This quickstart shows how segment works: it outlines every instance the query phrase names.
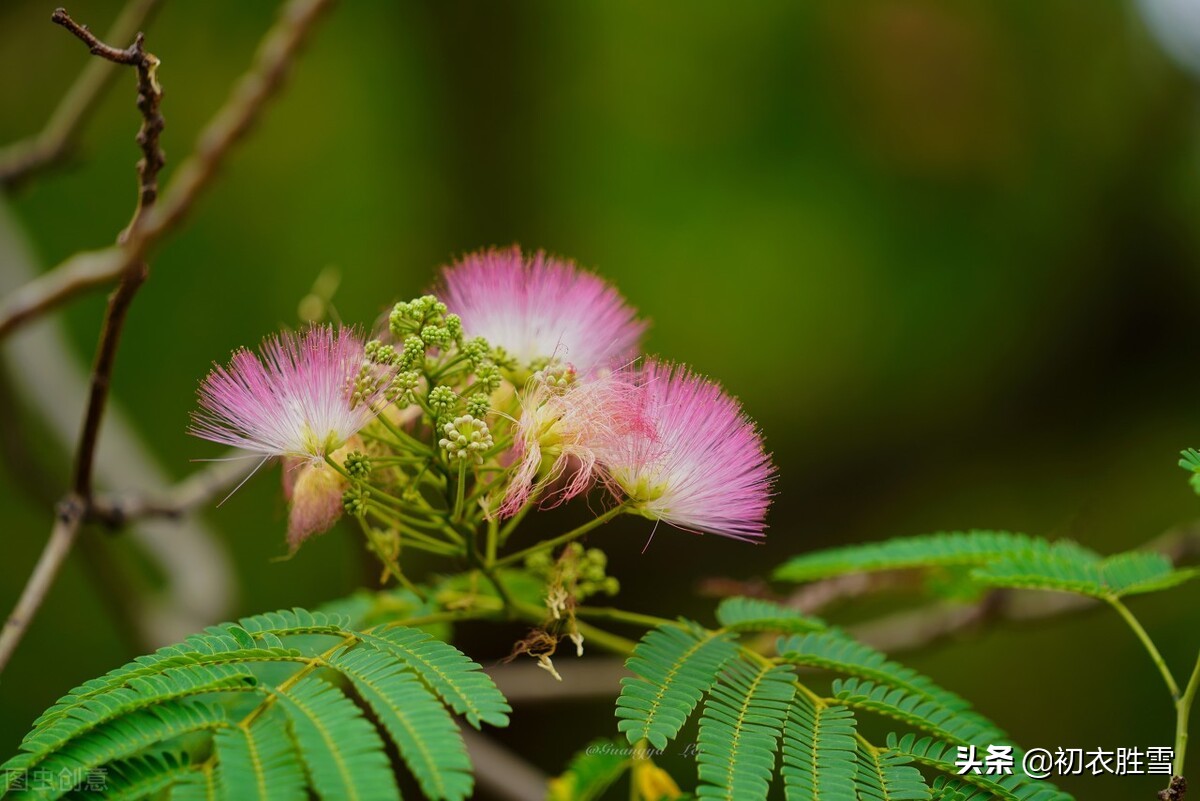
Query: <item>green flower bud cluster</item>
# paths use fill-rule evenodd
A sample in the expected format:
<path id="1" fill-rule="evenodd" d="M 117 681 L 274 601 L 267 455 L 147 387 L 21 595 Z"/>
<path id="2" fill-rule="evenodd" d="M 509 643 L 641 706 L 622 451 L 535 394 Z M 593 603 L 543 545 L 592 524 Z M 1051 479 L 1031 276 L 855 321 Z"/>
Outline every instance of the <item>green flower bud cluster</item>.
<path id="1" fill-rule="evenodd" d="M 347 490 L 343 494 L 342 501 L 343 509 L 348 515 L 355 516 L 360 516 L 366 513 L 369 495 L 366 489 L 359 486 L 354 486 Z"/>
<path id="2" fill-rule="evenodd" d="M 601 593 L 611 596 L 619 592 L 620 586 L 617 578 L 606 575 L 607 555 L 597 548 L 586 549 L 578 541 L 567 545 L 557 560 L 553 559 L 548 551 L 535 552 L 526 559 L 526 567 L 532 572 L 545 578 L 549 586 L 566 588 L 577 603 L 591 596 Z"/>
<path id="3" fill-rule="evenodd" d="M 361 403 L 365 403 L 376 396 L 383 387 L 384 379 L 372 364 L 364 364 L 354 381 L 351 391 L 351 406 L 354 407 Z"/>
<path id="4" fill-rule="evenodd" d="M 446 314 L 447 310 L 446 306 L 433 295 L 428 295 L 406 302 L 396 303 L 389 315 L 389 328 L 394 336 L 399 339 L 407 333 L 419 331 L 428 323 L 440 323 Z"/>
<path id="5" fill-rule="evenodd" d="M 491 409 L 490 396 L 482 392 L 473 394 L 466 402 L 466 409 L 468 414 L 476 418 L 480 419 L 485 417 Z"/>
<path id="6" fill-rule="evenodd" d="M 359 479 L 366 479 L 371 473 L 371 465 L 369 457 L 360 451 L 355 450 L 346 455 L 344 467 L 350 476 Z"/>
<path id="7" fill-rule="evenodd" d="M 427 325 L 421 329 L 420 337 L 427 346 L 444 347 L 454 339 L 446 326 L 434 325 Z"/>
<path id="8" fill-rule="evenodd" d="M 438 386 L 431 391 L 428 397 L 428 403 L 430 408 L 438 418 L 445 416 L 457 406 L 459 402 L 459 397 L 449 386 Z"/>
<path id="9" fill-rule="evenodd" d="M 374 363 L 389 366 L 396 365 L 400 359 L 400 355 L 391 344 L 383 344 L 380 340 L 376 339 L 368 342 L 365 347 L 365 355 L 368 360 Z"/>
<path id="10" fill-rule="evenodd" d="M 489 394 L 494 393 L 500 386 L 502 379 L 500 368 L 495 364 L 485 364 L 477 368 L 475 372 L 477 386 Z"/>
<path id="11" fill-rule="evenodd" d="M 386 396 L 390 402 L 404 405 L 414 402 L 416 398 L 415 390 L 419 387 L 422 377 L 419 371 L 411 370 L 398 373 L 394 378 Z"/>
<path id="12" fill-rule="evenodd" d="M 478 369 L 490 360 L 491 348 L 487 340 L 481 337 L 476 337 L 469 340 L 462 345 L 460 351 L 462 355 L 466 358 L 473 371 Z"/>
<path id="13" fill-rule="evenodd" d="M 426 350 L 426 344 L 420 336 L 410 335 L 403 340 L 402 351 L 399 360 L 399 365 L 405 369 L 423 368 Z"/>
<path id="14" fill-rule="evenodd" d="M 486 423 L 470 415 L 464 415 L 441 425 L 444 436 L 438 444 L 445 450 L 450 461 L 471 459 L 477 464 L 483 464 L 483 454 L 494 445 L 493 440 Z"/>

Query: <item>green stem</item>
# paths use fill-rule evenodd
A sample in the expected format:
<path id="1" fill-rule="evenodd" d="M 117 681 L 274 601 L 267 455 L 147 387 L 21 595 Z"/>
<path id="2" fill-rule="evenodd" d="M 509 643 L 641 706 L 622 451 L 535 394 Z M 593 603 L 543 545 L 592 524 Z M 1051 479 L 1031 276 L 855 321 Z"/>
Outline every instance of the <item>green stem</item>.
<path id="1" fill-rule="evenodd" d="M 408 448 L 427 457 L 432 457 L 433 453 L 432 449 L 409 434 L 401 429 L 389 420 L 384 412 L 380 412 L 375 418 L 391 435 L 397 439 L 399 443 Z"/>
<path id="2" fill-rule="evenodd" d="M 373 550 L 386 568 L 404 588 L 412 592 L 419 598 L 424 599 L 424 594 L 410 581 L 404 575 L 397 561 L 387 554 L 385 544 L 380 541 L 375 531 L 363 518 L 358 517 L 360 524 Z"/>
<path id="3" fill-rule="evenodd" d="M 1180 699 L 1180 689 L 1168 666 L 1149 635 L 1129 609 L 1116 596 L 1110 596 L 1105 599 L 1123 618 L 1144 646 L 1162 676 L 1165 683 L 1171 694 L 1173 703 L 1177 703 Z"/>
<path id="4" fill-rule="evenodd" d="M 493 518 L 487 522 L 487 536 L 486 543 L 485 564 L 489 566 L 494 565 L 496 561 L 498 542 L 499 524 L 497 519 Z"/>
<path id="5" fill-rule="evenodd" d="M 1176 703 L 1177 717 L 1173 772 L 1175 776 L 1183 776 L 1184 763 L 1188 740 L 1189 715 L 1200 684 L 1200 657 L 1199 655 L 1183 694 Z"/>
<path id="6" fill-rule="evenodd" d="M 604 513 L 582 525 L 560 536 L 544 541 L 525 549 L 506 556 L 497 561 L 497 566 L 503 566 L 518 562 L 535 553 L 556 548 L 561 545 L 568 543 L 586 534 L 626 510 L 626 504 L 618 504 Z"/>
<path id="7" fill-rule="evenodd" d="M 467 464 L 465 459 L 460 461 L 456 484 L 456 492 L 452 516 L 452 520 L 461 522 L 463 510 L 465 495 L 466 476 Z"/>
<path id="8" fill-rule="evenodd" d="M 452 622 L 490 617 L 496 614 L 496 610 L 478 609 L 463 609 L 429 614 L 380 624 L 367 630 L 370 634 L 378 629 L 383 630 L 398 627 L 416 627 L 444 622 Z"/>
<path id="9" fill-rule="evenodd" d="M 371 504 L 367 509 L 367 513 L 371 515 L 382 524 L 395 528 L 401 535 L 403 545 L 443 556 L 453 557 L 461 555 L 460 550 L 443 541 L 432 538 L 427 535 L 406 526 L 395 517 L 391 516 L 386 508 Z"/>
<path id="10" fill-rule="evenodd" d="M 577 606 L 574 610 L 576 616 L 588 618 L 610 620 L 650 628 L 655 628 L 662 625 L 677 625 L 677 622 L 666 618 L 618 609 L 613 607 L 597 607 Z"/>

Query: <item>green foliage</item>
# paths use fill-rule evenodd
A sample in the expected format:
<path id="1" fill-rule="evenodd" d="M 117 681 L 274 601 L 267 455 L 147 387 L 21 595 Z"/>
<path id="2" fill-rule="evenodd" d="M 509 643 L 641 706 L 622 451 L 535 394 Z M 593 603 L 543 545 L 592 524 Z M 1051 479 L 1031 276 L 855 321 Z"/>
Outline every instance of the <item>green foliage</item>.
<path id="1" fill-rule="evenodd" d="M 1200 495 L 1200 451 L 1190 448 L 1181 452 L 1181 458 L 1178 464 L 1182 468 L 1190 472 L 1189 482 L 1195 492 Z"/>
<path id="2" fill-rule="evenodd" d="M 107 766 L 104 781 L 103 797 L 105 801 L 130 801 L 152 797 L 157 793 L 169 787 L 191 771 L 186 755 L 168 751 L 116 762 Z M 80 788 L 69 796 L 77 801 L 97 798 L 97 793 Z"/>
<path id="3" fill-rule="evenodd" d="M 1200 571 L 1192 569 L 1176 570 L 1164 555 L 1147 552 L 1130 552 L 1104 557 L 1073 542 L 1064 540 L 1055 542 L 1008 532 L 975 531 L 934 534 L 831 549 L 797 557 L 775 571 L 776 578 L 789 581 L 807 581 L 858 572 L 904 569 L 975 568 L 957 578 L 984 587 L 1000 587 L 1064 591 L 1105 599 L 1168 589 L 1195 577 Z M 956 585 L 955 592 L 962 595 L 965 588 Z"/>
<path id="4" fill-rule="evenodd" d="M 665 749 L 668 742 L 676 736 L 702 697 L 713 686 L 722 668 L 736 653 L 736 646 L 727 635 L 704 630 L 696 624 L 687 623 L 682 626 L 663 626 L 648 633 L 637 646 L 626 665 L 636 676 L 622 679 L 622 688 L 617 704 L 618 727 L 633 745 L 646 739 L 656 748 Z"/>
<path id="5" fill-rule="evenodd" d="M 1020 772 L 1021 751 L 1014 749 L 1015 773 L 1008 775 L 977 773 L 969 772 L 959 775 L 955 762 L 956 748 L 928 737 L 919 738 L 911 733 L 899 738 L 889 734 L 887 745 L 890 750 L 908 757 L 918 763 L 958 778 L 959 782 L 975 786 L 1004 801 L 1070 801 L 1071 797 L 1048 783 L 1029 778 Z"/>
<path id="6" fill-rule="evenodd" d="M 833 697 L 840 703 L 855 709 L 868 710 L 930 733 L 943 740 L 957 744 L 984 743 L 1001 743 L 1007 740 L 1005 733 L 975 712 L 948 707 L 923 695 L 912 694 L 900 689 L 854 678 L 834 680 L 832 691 Z"/>
<path id="7" fill-rule="evenodd" d="M 945 532 L 835 548 L 795 557 L 775 571 L 774 578 L 785 581 L 803 582 L 853 573 L 900 569 L 982 565 L 1005 557 L 1047 549 L 1051 543 L 1024 534 L 996 531 L 973 530 L 965 532 Z M 1071 544 L 1081 554 L 1091 553 L 1080 546 Z"/>
<path id="8" fill-rule="evenodd" d="M 701 698 L 706 698 L 699 725 L 698 798 L 766 799 L 775 776 L 782 776 L 786 798 L 807 801 L 916 801 L 933 798 L 933 791 L 912 761 L 952 775 L 958 771 L 952 760 L 942 758 L 959 745 L 1006 744 L 1006 734 L 956 695 L 834 628 L 779 638 L 777 658 L 764 657 L 737 644 L 731 631 L 707 632 L 689 621 L 663 625 L 644 636 L 626 665 L 636 676 L 624 681 L 616 712 L 620 730 L 635 744 L 645 740 L 660 750 L 676 737 Z M 887 748 L 874 747 L 857 734 L 859 712 L 875 714 L 934 736 L 919 740 L 913 735 L 889 735 Z M 1009 782 L 995 777 L 989 781 L 1021 801 L 1059 801 L 1068 798 L 1050 785 L 1021 776 Z M 829 697 L 821 697 L 798 681 L 794 671 L 797 665 L 831 670 L 850 677 L 834 681 Z M 764 619 L 760 613 L 741 615 L 750 606 L 738 603 L 730 607 L 735 614 L 721 613 L 722 622 Z M 959 792 L 938 784 L 938 792 Z"/>
<path id="9" fill-rule="evenodd" d="M 1130 552 L 1114 555 L 1101 560 L 1082 558 L 1073 548 L 1054 548 L 1012 556 L 975 570 L 972 575 L 975 580 L 993 586 L 1064 591 L 1105 599 L 1164 590 L 1194 578 L 1198 571 L 1191 569 L 1176 570 L 1165 555 L 1147 552 Z"/>
<path id="10" fill-rule="evenodd" d="M 781 659 L 793 664 L 826 669 L 872 681 L 927 698 L 948 708 L 957 710 L 967 708 L 967 702 L 956 695 L 937 686 L 933 681 L 913 670 L 888 660 L 885 655 L 850 637 L 837 628 L 821 632 L 779 639 L 776 647 Z"/>
<path id="11" fill-rule="evenodd" d="M 314 790 L 322 798 L 342 798 L 357 801 L 386 801 L 400 798 L 392 777 L 392 769 L 384 749 L 384 743 L 374 725 L 366 719 L 356 703 L 324 679 L 306 676 L 289 688 L 278 691 L 279 702 L 286 715 Z"/>
<path id="12" fill-rule="evenodd" d="M 602 738 L 594 741 L 573 756 L 565 771 L 550 781 L 547 797 L 547 801 L 595 801 L 628 770 L 630 765 L 629 746 L 622 741 L 606 738 Z"/>
<path id="13" fill-rule="evenodd" d="M 776 754 L 787 714 L 796 692 L 794 671 L 790 666 L 752 663 L 743 659 L 733 659 L 710 693 L 700 720 L 697 758 L 700 783 L 697 797 L 740 801 L 744 799 L 765 799 L 775 770 Z"/>
<path id="14" fill-rule="evenodd" d="M 723 600 L 717 608 L 716 617 L 721 626 L 731 631 L 739 632 L 758 631 L 771 631 L 789 633 L 822 630 L 826 625 L 818 619 L 804 614 L 798 611 L 767 600 L 741 597 L 732 597 Z"/>
<path id="15" fill-rule="evenodd" d="M 283 716 L 273 709 L 252 722 L 221 728 L 214 737 L 217 783 L 223 796 L 246 801 L 303 801 L 307 798 L 305 775 L 296 746 L 289 735 Z"/>
<path id="16" fill-rule="evenodd" d="M 494 726 L 506 726 L 511 709 L 504 697 L 478 665 L 455 648 L 417 629 L 393 628 L 380 634 L 364 633 L 362 637 L 365 643 L 389 654 L 402 661 L 455 712 L 464 716 L 473 727 L 479 729 L 484 722 Z"/>
<path id="17" fill-rule="evenodd" d="M 111 779 L 113 797 L 140 797 L 171 788 L 172 798 L 236 799 L 345 798 L 373 801 L 400 798 L 387 752 L 389 740 L 429 798 L 457 801 L 470 795 L 474 783 L 462 736 L 450 712 L 461 714 L 473 725 L 507 725 L 509 706 L 478 664 L 421 630 L 397 627 L 356 630 L 345 617 L 296 609 L 266 614 L 216 626 L 81 685 L 46 711 L 21 743 L 20 752 L 0 767 L 0 793 L 13 788 L 13 798 L 57 799 L 71 792 L 71 787 L 15 789 L 31 771 L 68 770 L 79 776 L 101 767 Z"/>
<path id="18" fill-rule="evenodd" d="M 855 720 L 852 711 L 840 706 L 817 706 L 803 694 L 799 694 L 791 707 L 783 737 L 782 773 L 786 789 L 786 796 L 789 801 L 857 801 L 856 786 L 856 759 Z"/>
<path id="19" fill-rule="evenodd" d="M 930 790 L 920 772 L 910 764 L 912 758 L 894 751 L 869 748 L 860 742 L 857 752 L 858 768 L 856 782 L 861 801 L 922 801 L 931 797 Z"/>

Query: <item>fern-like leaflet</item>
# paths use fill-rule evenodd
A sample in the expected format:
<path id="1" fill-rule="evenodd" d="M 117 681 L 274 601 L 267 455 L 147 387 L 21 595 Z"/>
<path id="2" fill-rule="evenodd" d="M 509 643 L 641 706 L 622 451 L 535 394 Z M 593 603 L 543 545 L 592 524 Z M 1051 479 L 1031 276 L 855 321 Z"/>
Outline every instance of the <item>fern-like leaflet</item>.
<path id="1" fill-rule="evenodd" d="M 647 741 L 661 751 L 676 737 L 702 698 L 698 743 L 698 797 L 742 800 L 766 799 L 776 776 L 781 776 L 788 801 L 915 801 L 933 798 L 934 791 L 912 762 L 953 777 L 958 768 L 941 757 L 959 745 L 1006 744 L 1006 735 L 956 695 L 832 627 L 778 639 L 778 657 L 766 657 L 738 644 L 734 630 L 707 631 L 691 621 L 662 625 L 645 636 L 626 665 L 636 676 L 625 680 L 617 704 L 619 727 L 632 745 Z M 766 602 L 725 602 L 720 619 L 737 627 L 743 619 L 757 621 L 746 631 L 790 631 L 795 621 L 784 609 Z M 914 735 L 890 736 L 886 747 L 873 746 L 857 733 L 857 715 L 862 712 L 875 714 L 934 736 L 917 741 Z M 1057 801 L 1068 798 L 1051 785 L 1021 775 L 994 782 L 1002 800 Z M 797 666 L 824 669 L 847 676 L 835 680 L 828 698 L 813 692 L 794 672 Z M 937 792 L 954 793 L 959 785 L 942 785 Z"/>
<path id="2" fill-rule="evenodd" d="M 389 626 L 358 632 L 345 617 L 296 609 L 261 615 L 221 625 L 134 661 L 73 690 L 40 717 L 14 757 L 0 767 L 0 792 L 19 798 L 58 799 L 75 789 L 69 784 L 29 782 L 35 771 L 68 771 L 81 776 L 101 768 L 112 781 L 107 797 L 137 797 L 168 790 L 174 799 L 304 799 L 310 797 L 383 801 L 401 797 L 386 750 L 390 740 L 428 798 L 458 801 L 471 795 L 474 780 L 462 737 L 451 713 L 462 714 L 472 726 L 508 724 L 509 705 L 477 663 L 420 630 Z"/>

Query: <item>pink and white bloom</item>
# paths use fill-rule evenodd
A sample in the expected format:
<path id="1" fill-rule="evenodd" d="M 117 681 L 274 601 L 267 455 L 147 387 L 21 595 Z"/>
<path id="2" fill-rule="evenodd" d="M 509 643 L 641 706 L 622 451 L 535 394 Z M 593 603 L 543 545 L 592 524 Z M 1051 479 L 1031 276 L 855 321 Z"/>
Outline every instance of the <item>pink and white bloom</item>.
<path id="1" fill-rule="evenodd" d="M 467 335 L 484 337 L 494 346 L 500 346 L 525 367 L 540 360 L 556 359 L 573 364 L 583 375 L 634 355 L 645 326 L 617 290 L 596 274 L 540 252 L 526 257 L 517 246 L 506 249 L 488 249 L 469 254 L 443 271 L 439 294 L 451 312 L 459 315 Z"/>
<path id="2" fill-rule="evenodd" d="M 739 402 L 725 393 L 718 385 L 679 366 L 650 361 L 639 369 L 639 390 L 645 416 L 653 427 L 654 436 L 623 435 L 601 445 L 595 449 L 610 487 L 638 513 L 685 530 L 711 533 L 747 541 L 763 537 L 774 469 L 755 425 L 745 414 Z"/>
<path id="3" fill-rule="evenodd" d="M 597 476 L 598 462 L 595 447 L 625 437 L 653 438 L 653 434 L 638 395 L 639 389 L 629 371 L 605 371 L 589 378 L 579 378 L 569 367 L 564 370 L 540 372 L 531 378 L 521 397 L 521 415 L 515 428 L 514 467 L 499 513 L 502 518 L 514 515 L 536 494 L 546 508 L 567 501 L 589 489 Z"/>
<path id="4" fill-rule="evenodd" d="M 299 333 L 285 332 L 265 339 L 257 356 L 242 348 L 234 353 L 228 366 L 215 365 L 198 390 L 200 410 L 193 414 L 192 435 L 270 457 L 290 457 L 310 461 L 320 461 L 339 448 L 373 419 L 383 404 L 382 395 L 389 382 L 377 366 L 372 365 L 373 390 L 364 397 L 355 398 L 357 380 L 364 365 L 364 342 L 350 329 L 316 326 Z"/>

